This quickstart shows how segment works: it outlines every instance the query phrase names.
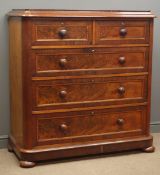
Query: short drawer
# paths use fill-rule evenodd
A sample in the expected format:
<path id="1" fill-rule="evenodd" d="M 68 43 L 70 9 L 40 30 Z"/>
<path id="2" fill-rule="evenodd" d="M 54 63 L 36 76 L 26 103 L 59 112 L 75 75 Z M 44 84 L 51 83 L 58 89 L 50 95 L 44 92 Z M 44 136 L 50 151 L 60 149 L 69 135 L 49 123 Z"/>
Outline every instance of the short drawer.
<path id="1" fill-rule="evenodd" d="M 41 115 L 36 116 L 37 126 L 37 139 L 39 143 L 48 142 L 53 143 L 57 143 L 81 141 L 88 141 L 102 139 L 100 140 L 106 139 L 113 138 L 111 139 L 122 137 L 120 138 L 131 136 L 135 136 L 144 134 L 144 132 L 146 125 L 146 109 L 143 107 L 134 107 L 126 109 L 127 108 L 117 109 L 116 111 L 112 110 L 106 110 L 102 109 L 101 111 L 95 110 L 91 111 L 75 112 L 71 112 L 60 114 L 51 114 L 48 116 L 47 114 Z"/>
<path id="2" fill-rule="evenodd" d="M 78 20 L 80 21 L 71 20 L 57 19 L 59 20 L 53 19 L 35 19 L 37 20 L 32 20 L 32 44 L 35 45 L 45 44 L 50 45 L 76 45 L 91 44 L 92 40 L 92 32 L 91 28 L 92 26 L 92 22 L 90 21 L 84 21 Z"/>
<path id="3" fill-rule="evenodd" d="M 43 50 L 37 50 L 32 53 L 32 58 L 33 74 L 37 74 L 39 76 L 56 76 L 78 75 L 87 73 L 89 74 L 94 72 L 97 74 L 98 72 L 102 73 L 106 73 L 110 72 L 114 73 L 121 72 L 140 72 L 148 70 L 148 48 L 142 47 L 134 47 L 132 48 L 101 48 L 79 49 L 67 49 Z"/>
<path id="4" fill-rule="evenodd" d="M 128 102 L 126 103 L 145 101 L 147 97 L 147 76 L 126 76 L 122 77 L 112 77 L 108 78 L 104 77 L 99 78 L 69 79 L 64 80 L 42 81 L 35 81 L 33 85 L 33 91 L 34 107 L 43 108 L 48 107 L 52 107 L 61 106 L 62 109 L 64 105 L 65 106 L 74 106 L 79 105 L 77 106 L 88 104 L 97 103 L 101 103 L 121 102 Z"/>
<path id="5" fill-rule="evenodd" d="M 96 44 L 136 44 L 148 43 L 149 41 L 149 22 L 147 21 L 135 21 L 129 20 L 131 21 L 126 20 L 122 21 L 123 20 L 119 20 L 115 21 L 97 21 L 96 24 L 96 32 L 95 36 L 96 40 Z"/>

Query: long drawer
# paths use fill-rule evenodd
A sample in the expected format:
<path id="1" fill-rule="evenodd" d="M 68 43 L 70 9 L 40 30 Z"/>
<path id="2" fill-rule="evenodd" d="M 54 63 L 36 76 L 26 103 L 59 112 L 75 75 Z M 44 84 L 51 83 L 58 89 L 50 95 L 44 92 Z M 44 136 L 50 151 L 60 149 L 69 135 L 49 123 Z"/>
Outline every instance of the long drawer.
<path id="1" fill-rule="evenodd" d="M 146 101 L 147 97 L 147 75 L 136 76 L 136 74 L 131 76 L 117 76 L 106 77 L 88 78 L 74 79 L 72 78 L 68 79 L 56 80 L 49 80 L 51 81 L 44 80 L 34 81 L 32 90 L 33 98 L 33 108 L 41 109 L 59 107 L 63 108 L 64 107 L 76 107 L 85 106 L 93 104 L 107 103 L 107 104 L 119 102 L 120 103 L 129 103 Z"/>
<path id="2" fill-rule="evenodd" d="M 116 109 L 116 111 L 112 109 L 109 110 L 103 109 L 100 111 L 96 110 L 79 112 L 57 113 L 48 115 L 46 114 L 35 116 L 34 117 L 36 121 L 37 129 L 36 136 L 38 144 L 54 143 L 58 144 L 59 143 L 67 143 L 71 142 L 99 140 L 107 139 L 112 138 L 112 139 L 117 138 L 122 138 L 132 136 L 136 136 L 144 134 L 144 132 L 146 125 L 146 107 L 138 106 L 140 107 L 135 107 Z"/>
<path id="3" fill-rule="evenodd" d="M 134 47 L 130 48 L 103 48 L 69 49 L 65 49 L 43 50 L 37 50 L 32 52 L 32 74 L 38 76 L 62 76 L 73 75 L 92 74 L 109 73 L 109 72 L 113 73 L 126 72 L 139 72 L 148 71 L 148 48 L 144 47 Z"/>

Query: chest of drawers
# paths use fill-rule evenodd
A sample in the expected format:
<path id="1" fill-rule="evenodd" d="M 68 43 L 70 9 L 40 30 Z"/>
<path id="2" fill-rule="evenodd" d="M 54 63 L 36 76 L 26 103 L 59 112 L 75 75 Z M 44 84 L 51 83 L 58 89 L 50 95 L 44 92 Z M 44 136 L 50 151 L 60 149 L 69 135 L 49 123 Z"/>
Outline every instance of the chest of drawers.
<path id="1" fill-rule="evenodd" d="M 152 137 L 149 130 L 150 114 L 151 78 L 152 52 L 153 18 L 155 16 L 148 11 L 143 12 L 137 11 L 87 11 L 41 10 L 14 10 L 8 13 L 9 19 L 10 63 L 11 105 L 11 129 L 8 147 L 10 151 L 14 151 L 20 159 L 20 165 L 23 167 L 32 167 L 38 161 L 78 156 L 122 151 L 126 150 L 139 149 L 148 152 L 153 152 Z"/>

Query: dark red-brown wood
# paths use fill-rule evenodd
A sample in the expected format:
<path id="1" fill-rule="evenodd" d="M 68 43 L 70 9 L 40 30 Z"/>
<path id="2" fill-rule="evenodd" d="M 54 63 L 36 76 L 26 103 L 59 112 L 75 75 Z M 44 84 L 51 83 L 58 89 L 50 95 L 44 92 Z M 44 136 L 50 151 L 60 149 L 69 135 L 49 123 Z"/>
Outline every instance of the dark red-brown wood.
<path id="1" fill-rule="evenodd" d="M 153 19 L 154 15 L 148 11 L 89 11 L 49 10 L 14 10 L 9 13 L 10 62 L 11 96 L 11 129 L 8 147 L 9 151 L 14 151 L 20 160 L 20 166 L 26 168 L 35 166 L 36 161 L 105 153 L 136 149 L 138 149 L 148 152 L 153 152 L 152 140 L 149 129 L 150 117 L 151 75 L 152 53 L 153 27 Z"/>

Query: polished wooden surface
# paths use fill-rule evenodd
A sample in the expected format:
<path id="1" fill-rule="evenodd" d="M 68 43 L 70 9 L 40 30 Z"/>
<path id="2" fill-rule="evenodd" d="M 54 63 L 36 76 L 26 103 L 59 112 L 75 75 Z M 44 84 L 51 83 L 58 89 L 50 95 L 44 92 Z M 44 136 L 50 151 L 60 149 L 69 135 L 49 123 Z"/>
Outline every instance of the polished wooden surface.
<path id="1" fill-rule="evenodd" d="M 138 43 L 148 43 L 149 41 L 149 24 L 148 22 L 143 20 L 141 21 L 131 21 L 133 20 L 128 21 L 122 20 L 117 21 L 112 20 L 114 21 L 97 21 L 95 28 L 96 41 L 94 42 L 97 44 L 115 44 L 128 43 L 126 44 L 133 43 L 131 44 Z"/>
<path id="2" fill-rule="evenodd" d="M 94 71 L 96 74 L 101 73 L 105 73 L 114 72 L 118 73 L 125 72 L 140 72 L 144 71 L 144 72 L 148 70 L 148 47 L 132 47 L 132 49 L 128 48 L 93 48 L 71 49 L 55 49 L 49 50 L 44 49 L 32 51 L 33 67 L 33 75 L 40 76 L 62 76 L 70 75 L 74 74 L 75 75 L 87 73 L 87 74 Z"/>
<path id="3" fill-rule="evenodd" d="M 152 145 L 152 139 L 154 139 L 150 136 L 146 136 L 148 137 L 134 137 L 126 139 L 121 139 L 121 141 L 117 140 L 108 139 L 108 142 L 99 141 L 98 143 L 92 142 L 86 142 L 82 145 L 81 143 L 77 144 L 72 143 L 72 147 L 66 144 L 62 145 L 59 149 L 59 145 L 57 145 L 53 147 L 53 145 L 41 146 L 37 147 L 34 149 L 23 149 L 17 146 L 12 138 L 10 138 L 10 142 L 12 147 L 15 151 L 20 150 L 16 153 L 22 158 L 25 159 L 25 165 L 23 167 L 22 165 L 20 160 L 20 166 L 25 168 L 26 168 L 26 164 L 29 169 L 28 165 L 32 165 L 29 167 L 33 167 L 37 161 L 59 159 L 73 157 L 79 157 L 85 155 L 91 155 L 117 152 L 121 152 L 127 150 L 137 150 L 137 149 L 147 152 L 147 153 L 151 153 L 151 151 L 145 151 L 148 147 L 148 149 L 154 151 L 154 147 L 148 145 Z"/>
<path id="4" fill-rule="evenodd" d="M 149 132 L 150 112 L 151 80 L 153 20 L 154 15 L 147 11 L 143 12 L 135 11 L 90 11 L 36 10 L 15 10 L 9 13 L 10 45 L 11 103 L 11 132 L 9 142 L 9 148 L 15 152 L 19 158 L 21 167 L 33 167 L 36 161 L 54 159 L 65 157 L 78 156 L 135 149 L 140 149 L 147 152 L 153 152 L 152 139 Z M 21 140 L 16 136 L 22 133 Z M 19 38 L 15 42 L 15 38 Z"/>
<path id="5" fill-rule="evenodd" d="M 102 78 L 82 79 L 76 79 L 49 81 L 40 81 L 34 82 L 33 87 L 33 99 L 36 107 L 42 107 L 54 105 L 67 105 L 69 108 L 69 105 L 73 104 L 74 106 L 78 103 L 85 103 L 102 102 L 100 101 L 107 102 L 111 102 L 113 99 L 116 103 L 116 100 L 125 102 L 125 100 L 135 101 L 136 100 L 141 100 L 143 99 L 145 101 L 147 97 L 147 88 L 146 90 L 147 82 L 147 77 L 145 76 L 139 76 L 125 77 L 121 76 L 123 77 Z M 120 89 L 123 88 L 123 90 Z"/>
<path id="6" fill-rule="evenodd" d="M 11 123 L 11 130 L 10 132 L 12 136 L 16 139 L 16 142 L 22 146 L 23 144 L 23 105 L 22 86 L 23 86 L 22 79 L 22 32 L 22 28 L 21 19 L 19 18 L 14 18 L 13 20 L 9 20 L 9 38 L 10 58 L 10 97 L 11 103 L 10 107 Z"/>
<path id="7" fill-rule="evenodd" d="M 57 19 L 57 21 L 53 21 L 52 19 L 33 19 L 31 23 L 32 27 L 32 43 L 33 45 L 42 44 L 61 45 L 79 45 L 90 44 L 92 41 L 92 22 L 90 21 L 85 21 L 61 20 Z"/>
<path id="8" fill-rule="evenodd" d="M 124 108 L 122 112 L 120 109 L 114 110 L 95 110 L 79 112 L 62 114 L 50 115 L 38 115 L 37 120 L 37 126 L 38 130 L 37 135 L 37 142 L 40 144 L 46 144 L 69 143 L 74 142 L 98 140 L 118 138 L 120 137 L 123 138 L 131 136 L 137 136 L 143 134 L 145 131 L 146 120 L 145 118 L 146 112 L 146 108 L 142 107 L 138 108 L 136 107 L 128 109 Z"/>
<path id="9" fill-rule="evenodd" d="M 29 17 L 67 17 L 105 17 L 110 18 L 114 17 L 119 18 L 123 17 L 138 18 L 152 18 L 156 16 L 149 11 L 134 11 L 110 10 L 62 10 L 64 9 L 60 10 L 54 9 L 56 10 L 48 9 L 27 9 L 17 9 L 10 11 L 8 14 L 8 16 L 12 16 Z"/>

